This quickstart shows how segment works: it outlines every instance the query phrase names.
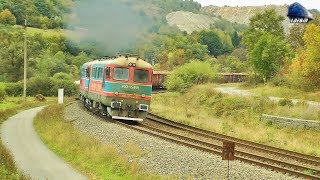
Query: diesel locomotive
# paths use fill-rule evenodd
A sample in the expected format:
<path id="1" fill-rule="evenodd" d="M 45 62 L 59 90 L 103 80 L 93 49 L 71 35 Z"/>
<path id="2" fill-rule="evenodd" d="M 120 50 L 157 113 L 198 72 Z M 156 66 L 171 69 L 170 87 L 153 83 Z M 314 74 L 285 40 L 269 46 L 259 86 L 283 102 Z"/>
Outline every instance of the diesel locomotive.
<path id="1" fill-rule="evenodd" d="M 144 121 L 150 107 L 152 88 L 152 80 L 153 68 L 149 63 L 137 57 L 119 56 L 120 57 L 104 58 L 85 63 L 81 68 L 80 91 L 80 99 L 84 102 L 85 106 L 100 112 L 101 114 L 109 116 L 114 119 L 117 119 L 133 121 Z"/>

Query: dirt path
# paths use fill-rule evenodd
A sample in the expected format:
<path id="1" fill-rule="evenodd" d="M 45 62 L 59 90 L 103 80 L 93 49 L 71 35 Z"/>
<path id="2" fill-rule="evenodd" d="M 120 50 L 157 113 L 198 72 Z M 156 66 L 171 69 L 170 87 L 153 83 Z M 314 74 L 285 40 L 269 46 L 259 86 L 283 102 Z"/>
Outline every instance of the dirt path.
<path id="1" fill-rule="evenodd" d="M 79 180 L 82 179 L 86 179 L 85 177 L 74 170 L 67 164 L 45 146 L 35 131 L 33 125 L 33 120 L 36 114 L 41 111 L 44 107 L 39 107 L 33 109 L 22 112 L 10 118 L 2 124 L 1 131 L 1 137 L 2 141 L 6 147 L 10 150 L 13 155 L 16 162 L 18 168 L 27 175 L 30 175 L 32 179 L 60 179 L 75 179 Z"/>
<path id="2" fill-rule="evenodd" d="M 242 90 L 235 87 L 219 87 L 214 89 L 217 90 L 219 92 L 226 94 L 238 96 L 258 96 L 260 95 L 256 94 L 250 92 L 246 90 Z M 311 101 L 306 101 L 307 104 L 309 108 L 320 108 L 320 104 L 319 102 Z M 277 102 L 284 98 L 277 97 L 271 96 L 267 97 L 272 101 Z M 297 104 L 297 103 L 302 100 L 296 99 L 291 99 L 293 103 L 293 104 Z"/>

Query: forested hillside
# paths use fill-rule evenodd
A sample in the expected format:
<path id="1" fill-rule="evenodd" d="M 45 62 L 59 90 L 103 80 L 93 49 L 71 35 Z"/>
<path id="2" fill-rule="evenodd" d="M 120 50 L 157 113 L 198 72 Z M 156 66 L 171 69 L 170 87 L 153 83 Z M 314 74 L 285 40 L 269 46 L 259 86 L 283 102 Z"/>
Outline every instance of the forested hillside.
<path id="1" fill-rule="evenodd" d="M 219 72 L 246 72 L 253 74 L 251 79 L 255 82 L 267 82 L 276 79 L 278 84 L 286 84 L 301 88 L 313 89 L 319 86 L 303 85 L 299 82 L 318 82 L 317 67 L 318 57 L 317 44 L 320 44 L 316 33 L 319 27 L 319 21 L 316 17 L 312 23 L 293 26 L 286 35 L 281 27 L 281 23 L 284 19 L 273 12 L 264 18 L 263 12 L 254 15 L 246 26 L 215 16 L 202 12 L 200 4 L 191 0 L 168 0 L 164 1 L 152 0 L 110 0 L 106 1 L 94 0 L 88 1 L 80 0 L 76 1 L 68 0 L 0 0 L 0 82 L 19 82 L 23 76 L 23 37 L 25 30 L 23 29 L 24 19 L 28 20 L 28 77 L 32 83 L 44 78 L 51 78 L 58 73 L 68 79 L 78 79 L 80 65 L 93 58 L 124 53 L 138 54 L 149 62 L 154 61 L 156 70 L 173 70 L 193 61 L 199 61 L 203 62 Z M 186 32 L 183 28 L 175 26 L 167 17 L 178 11 L 185 12 L 188 16 L 192 13 L 197 16 L 206 18 L 214 21 L 208 23 L 205 29 L 201 28 Z M 14 94 L 20 94 L 20 90 Z"/>

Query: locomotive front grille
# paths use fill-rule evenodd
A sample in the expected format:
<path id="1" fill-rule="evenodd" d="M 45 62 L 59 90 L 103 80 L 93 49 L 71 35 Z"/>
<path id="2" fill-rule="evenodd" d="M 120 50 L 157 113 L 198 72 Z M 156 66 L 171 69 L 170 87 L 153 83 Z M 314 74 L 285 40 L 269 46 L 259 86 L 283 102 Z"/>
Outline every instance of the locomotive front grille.
<path id="1" fill-rule="evenodd" d="M 117 102 L 113 101 L 112 103 L 111 101 L 111 107 L 114 108 L 119 108 L 117 109 L 121 108 L 121 102 Z"/>
<path id="2" fill-rule="evenodd" d="M 139 106 L 139 110 L 144 111 L 148 111 L 148 107 L 150 106 L 144 104 L 140 104 Z"/>

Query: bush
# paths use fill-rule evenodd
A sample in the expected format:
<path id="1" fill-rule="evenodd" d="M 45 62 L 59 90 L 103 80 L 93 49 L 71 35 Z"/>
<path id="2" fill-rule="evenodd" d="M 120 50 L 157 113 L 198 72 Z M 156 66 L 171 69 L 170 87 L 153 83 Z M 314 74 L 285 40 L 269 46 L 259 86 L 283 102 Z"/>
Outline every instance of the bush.
<path id="1" fill-rule="evenodd" d="M 221 101 L 217 102 L 214 107 L 215 115 L 219 117 L 223 115 L 224 114 L 227 116 L 232 114 L 234 111 L 247 109 L 248 108 L 252 105 L 251 104 L 246 98 L 240 98 L 231 96 L 227 96 L 223 98 L 222 97 Z"/>
<path id="2" fill-rule="evenodd" d="M 21 82 L 17 82 L 15 83 L 7 83 L 5 89 L 7 95 L 10 96 L 22 96 L 23 92 L 23 83 Z"/>
<path id="3" fill-rule="evenodd" d="M 0 103 L 4 101 L 5 100 L 6 92 L 4 88 L 2 87 L 0 87 Z"/>
<path id="4" fill-rule="evenodd" d="M 71 75 L 66 73 L 61 72 L 59 73 L 54 74 L 53 79 L 54 80 L 65 80 L 72 81 L 72 76 Z"/>
<path id="5" fill-rule="evenodd" d="M 73 81 L 65 80 L 53 80 L 53 84 L 54 84 L 52 89 L 51 90 L 51 95 L 53 96 L 57 96 L 58 94 L 58 89 L 64 89 L 64 95 L 67 96 L 72 96 L 76 94 L 77 92 L 77 86 Z"/>
<path id="6" fill-rule="evenodd" d="M 51 91 L 51 90 L 53 87 L 53 81 L 51 78 L 47 77 L 33 77 L 29 79 L 27 83 L 27 95 L 30 96 L 34 96 L 38 94 L 41 94 L 45 96 L 52 96 Z"/>
<path id="7" fill-rule="evenodd" d="M 283 76 L 279 76 L 279 75 L 271 79 L 271 83 L 275 86 L 282 86 L 286 85 L 286 81 L 284 77 Z"/>
<path id="8" fill-rule="evenodd" d="M 281 99 L 278 104 L 281 106 L 287 106 L 292 107 L 293 105 L 293 104 L 292 100 L 288 99 Z"/>
<path id="9" fill-rule="evenodd" d="M 205 62 L 193 61 L 191 62 L 183 65 L 174 70 L 169 76 L 165 83 L 166 86 L 169 91 L 178 91 L 183 92 L 188 88 L 192 86 L 192 85 L 205 83 L 210 82 L 212 82 L 216 75 L 216 67 L 212 67 L 209 63 Z"/>

